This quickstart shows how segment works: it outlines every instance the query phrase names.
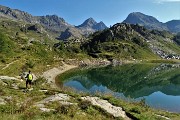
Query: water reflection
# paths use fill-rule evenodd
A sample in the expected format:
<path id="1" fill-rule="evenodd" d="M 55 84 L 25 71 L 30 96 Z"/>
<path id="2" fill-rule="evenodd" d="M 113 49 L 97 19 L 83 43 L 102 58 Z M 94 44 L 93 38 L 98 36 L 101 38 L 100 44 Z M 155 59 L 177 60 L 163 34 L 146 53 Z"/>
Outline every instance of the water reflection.
<path id="1" fill-rule="evenodd" d="M 173 111 L 180 112 L 180 110 L 176 108 L 176 109 L 172 106 L 179 106 L 180 107 L 180 103 L 176 102 L 180 99 L 180 65 L 178 64 L 127 64 L 129 65 L 124 65 L 116 67 L 112 67 L 110 66 L 102 68 L 96 68 L 88 70 L 79 71 L 77 75 L 73 73 L 73 76 L 69 75 L 69 77 L 64 81 L 64 85 L 66 86 L 70 86 L 76 88 L 77 90 L 89 92 L 93 93 L 97 91 L 103 92 L 104 93 L 109 92 L 115 95 L 115 96 L 119 96 L 130 97 L 136 99 L 146 98 L 146 103 L 150 105 L 151 106 L 155 106 L 159 108 L 163 108 L 167 110 Z M 159 97 L 162 96 L 161 98 Z"/>

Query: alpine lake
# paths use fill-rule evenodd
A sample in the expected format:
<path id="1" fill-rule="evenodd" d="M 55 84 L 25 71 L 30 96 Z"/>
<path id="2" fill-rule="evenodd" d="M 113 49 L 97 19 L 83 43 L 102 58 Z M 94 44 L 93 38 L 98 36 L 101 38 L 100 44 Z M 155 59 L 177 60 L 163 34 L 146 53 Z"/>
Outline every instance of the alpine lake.
<path id="1" fill-rule="evenodd" d="M 161 109 L 167 111 L 180 113 L 180 64 L 154 64 L 150 63 L 148 64 L 127 64 L 119 66 L 112 66 L 84 69 L 86 68 L 79 69 L 75 69 L 60 75 L 56 80 L 60 86 L 65 86 L 73 88 L 79 92 L 87 92 L 91 94 L 99 93 L 106 94 L 111 94 L 115 97 L 120 98 L 126 100 L 139 101 L 143 99 L 147 105 L 157 109 Z"/>

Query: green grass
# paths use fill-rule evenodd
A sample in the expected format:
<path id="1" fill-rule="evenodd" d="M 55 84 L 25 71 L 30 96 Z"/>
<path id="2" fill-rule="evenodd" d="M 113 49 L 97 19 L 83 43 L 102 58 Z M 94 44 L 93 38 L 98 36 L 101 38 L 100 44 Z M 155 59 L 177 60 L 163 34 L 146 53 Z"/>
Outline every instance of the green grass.
<path id="1" fill-rule="evenodd" d="M 57 110 L 54 112 L 49 112 L 47 113 L 42 111 L 36 107 L 32 107 L 36 102 L 40 101 L 45 98 L 56 93 L 62 92 L 64 93 L 69 92 L 71 91 L 65 91 L 65 89 L 58 90 L 54 88 L 49 87 L 48 83 L 43 85 L 41 84 L 45 82 L 45 79 L 41 78 L 39 78 L 39 79 L 35 81 L 33 86 L 34 90 L 26 92 L 22 92 L 25 88 L 25 82 L 20 82 L 19 87 L 20 89 L 16 90 L 11 88 L 12 82 L 10 81 L 7 82 L 8 86 L 4 86 L 0 84 L 0 93 L 1 97 L 11 96 L 10 99 L 5 99 L 6 103 L 5 105 L 0 105 L 0 115 L 1 113 L 0 119 L 3 120 L 11 119 L 12 120 L 16 120 L 23 119 L 21 120 L 28 119 L 42 119 L 49 120 L 64 119 L 68 120 L 73 119 L 78 119 L 82 120 L 85 119 L 91 119 L 104 120 L 113 119 L 113 117 L 112 116 L 108 114 L 104 114 L 104 112 L 89 104 L 86 105 L 86 109 L 82 107 L 84 103 L 83 102 L 79 100 L 78 94 L 73 96 L 74 98 L 69 101 L 74 103 L 74 102 L 79 104 L 69 105 L 62 105 L 62 104 L 58 102 L 54 102 L 46 104 L 45 103 L 46 108 L 51 108 Z M 46 89 L 49 91 L 47 92 L 42 92 L 38 91 L 41 89 Z M 18 81 L 13 81 L 13 83 L 19 83 Z"/>
<path id="2" fill-rule="evenodd" d="M 34 86 L 34 90 L 24 93 L 23 91 L 25 88 L 25 81 L 21 82 L 17 81 L 9 81 L 3 80 L 5 81 L 7 85 L 5 86 L 1 84 L 0 85 L 0 96 L 3 97 L 7 96 L 11 96 L 11 98 L 10 99 L 6 99 L 7 104 L 5 105 L 0 105 L 0 115 L 1 113 L 0 119 L 4 120 L 8 119 L 15 120 L 23 119 L 21 120 L 28 119 L 43 119 L 47 120 L 64 119 L 70 120 L 71 119 L 80 119 L 78 120 L 89 119 L 105 120 L 114 119 L 123 119 L 121 118 L 115 118 L 110 115 L 104 111 L 100 108 L 96 106 L 91 105 L 89 102 L 80 100 L 80 97 L 90 95 L 87 93 L 76 93 L 73 89 L 65 88 L 66 87 L 52 88 L 51 89 L 50 84 L 42 84 L 46 81 L 45 80 L 44 78 L 38 78 L 37 80 L 32 83 L 34 83 L 33 88 Z M 157 120 L 161 119 L 163 120 L 164 119 L 156 115 L 160 115 L 168 117 L 173 120 L 180 119 L 180 114 L 166 112 L 161 110 L 157 110 L 153 109 L 146 105 L 144 101 L 137 102 L 127 101 L 113 97 L 111 94 L 102 94 L 98 93 L 94 96 L 98 96 L 103 99 L 107 100 L 114 105 L 122 107 L 126 112 L 126 114 L 130 117 L 134 119 L 146 120 Z M 45 103 L 46 108 L 56 109 L 56 112 L 52 112 L 46 113 L 42 112 L 37 108 L 32 105 L 41 100 L 57 93 L 63 93 L 67 94 L 71 96 L 71 98 L 69 102 L 75 103 L 77 103 L 71 106 L 67 105 L 62 105 L 62 104 L 58 102 L 54 102 L 46 104 Z M 80 72 L 75 72 L 75 70 L 71 70 L 71 72 L 67 72 L 62 75 L 61 75 L 63 79 L 67 79 L 68 78 L 68 74 L 72 74 L 74 72 L 74 74 L 84 74 L 88 72 L 87 70 L 84 70 Z M 19 88 L 18 90 L 13 89 L 12 86 L 13 83 L 17 84 Z M 143 66 L 143 69 L 141 64 L 139 69 L 142 69 L 142 70 L 151 68 L 151 64 L 150 63 L 148 68 L 144 68 Z M 49 91 L 47 92 L 42 92 L 38 91 L 41 89 L 45 89 Z M 103 68 L 98 72 L 104 72 Z M 114 67 L 114 71 L 117 72 L 117 71 Z M 105 74 L 111 74 L 109 73 L 105 72 L 107 73 Z M 126 66 L 125 68 L 129 69 Z"/>
<path id="3" fill-rule="evenodd" d="M 102 36 L 101 43 L 97 42 L 90 44 L 91 48 L 89 48 L 92 51 L 88 51 L 88 45 L 84 47 L 85 51 L 80 44 L 69 44 L 68 48 L 62 50 L 58 48 L 53 48 L 54 43 L 57 43 L 58 41 L 49 37 L 48 37 L 47 33 L 39 33 L 36 31 L 30 30 L 24 31 L 22 26 L 32 26 L 30 24 L 8 20 L 0 20 L 0 75 L 17 76 L 24 71 L 30 69 L 33 73 L 40 74 L 44 71 L 54 67 L 62 65 L 62 60 L 67 61 L 72 58 L 76 60 L 91 59 L 91 57 L 87 54 L 95 52 L 99 58 L 103 58 L 130 59 L 130 60 L 135 59 L 156 59 L 154 60 L 150 60 L 150 63 L 158 62 L 159 63 L 174 63 L 174 61 L 158 60 L 160 58 L 158 56 L 153 54 L 146 46 L 141 39 L 134 39 L 134 43 L 125 39 L 118 39 L 114 41 L 109 37 L 107 42 L 105 36 Z M 5 99 L 6 103 L 5 105 L 0 105 L 0 119 L 4 120 L 35 119 L 45 119 L 49 120 L 64 119 L 68 120 L 75 119 L 81 120 L 90 119 L 105 120 L 112 119 L 116 119 L 101 109 L 96 106 L 92 106 L 86 100 L 85 102 L 80 100 L 80 96 L 90 95 L 86 93 L 81 93 L 81 94 L 74 92 L 72 88 L 58 88 L 60 89 L 51 88 L 49 84 L 44 84 L 44 78 L 40 78 L 33 83 L 34 90 L 27 92 L 28 93 L 23 92 L 25 88 L 25 81 L 21 82 L 15 81 L 2 81 L 8 85 L 5 86 L 0 83 L 0 97 L 4 97 L 11 96 L 10 99 L 8 98 Z M 103 98 L 106 99 L 113 104 L 119 106 L 123 107 L 127 114 L 134 118 L 139 119 L 161 119 L 154 114 L 164 115 L 173 119 L 180 119 L 180 115 L 178 114 L 161 111 L 154 110 L 143 104 L 143 102 L 137 103 L 126 102 L 120 99 L 117 99 L 111 96 L 99 95 Z M 55 112 L 44 113 L 37 108 L 32 106 L 37 102 L 45 98 L 60 92 L 69 94 L 73 99 L 70 100 L 70 102 L 77 103 L 77 105 L 67 106 L 61 104 L 57 102 L 46 104 L 46 107 L 52 108 L 56 110 Z M 90 75 L 91 73 L 93 73 L 86 70 L 73 73 L 65 73 L 58 78 L 63 80 L 76 74 L 86 74 L 88 71 Z M 165 49 L 169 48 L 173 50 L 178 53 L 180 49 L 172 43 L 164 43 Z M 150 64 L 148 68 L 138 66 L 139 70 L 148 69 L 152 66 Z M 16 90 L 12 88 L 12 84 L 17 84 L 19 88 Z M 40 92 L 39 89 L 47 89 L 49 92 Z M 108 78 L 108 74 L 112 74 L 113 73 L 108 73 L 101 77 Z M 101 73 L 106 72 L 103 68 L 99 72 Z M 134 73 L 126 72 L 133 77 Z M 135 86 L 135 89 L 142 86 Z M 176 83 L 179 81 L 174 81 L 172 82 Z M 133 86 L 135 84 L 130 82 Z M 100 39 L 94 39 L 96 41 Z M 125 78 L 128 76 L 122 76 Z M 31 39 L 33 41 L 30 43 Z M 6 66 L 9 64 L 8 68 Z M 161 77 L 161 74 L 158 76 Z"/>

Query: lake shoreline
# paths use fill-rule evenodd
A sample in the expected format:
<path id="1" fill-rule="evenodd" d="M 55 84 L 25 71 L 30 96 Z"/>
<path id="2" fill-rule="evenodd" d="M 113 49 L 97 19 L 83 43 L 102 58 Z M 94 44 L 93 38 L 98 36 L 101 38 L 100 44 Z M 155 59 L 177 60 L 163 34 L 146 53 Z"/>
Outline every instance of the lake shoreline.
<path id="1" fill-rule="evenodd" d="M 47 79 L 47 83 L 50 83 L 52 87 L 56 87 L 56 83 L 55 85 L 56 81 L 56 77 L 61 74 L 67 71 L 78 67 L 79 66 L 71 65 L 70 65 L 63 63 L 63 66 L 57 67 L 55 67 L 44 72 L 43 73 L 42 77 L 46 78 Z"/>
<path id="2" fill-rule="evenodd" d="M 169 64 L 153 64 L 155 63 L 150 64 L 148 63 L 146 67 L 143 64 L 143 68 L 141 64 L 136 64 L 138 65 L 133 64 L 129 64 L 127 68 L 127 65 L 120 66 L 118 67 L 123 68 L 121 67 L 125 68 L 120 71 L 122 71 L 127 70 L 125 69 L 130 68 L 134 70 L 135 68 L 141 70 L 141 71 L 139 72 L 144 74 L 139 74 L 143 77 L 138 77 L 138 78 L 140 81 L 145 80 L 146 82 L 149 81 L 148 84 L 149 82 L 154 86 L 153 81 L 151 80 L 146 80 L 152 78 L 148 75 L 149 73 L 148 71 L 150 71 L 150 75 L 152 74 L 156 74 L 157 73 L 165 70 L 171 67 L 172 70 L 175 70 L 180 67 L 179 64 L 170 65 L 169 67 Z M 135 98 L 142 97 L 141 94 L 136 94 L 143 91 L 140 90 L 144 88 L 142 87 L 140 87 L 139 90 L 135 88 L 133 88 L 135 93 L 131 92 L 130 90 L 125 92 L 128 92 L 124 94 L 128 95 L 133 95 Z M 83 73 L 77 71 L 77 72 L 70 71 L 69 73 L 66 73 L 61 76 L 60 79 L 65 80 L 64 78 L 67 78 L 70 74 L 70 77 L 72 73 L 72 76 L 78 73 L 83 75 L 86 72 L 81 72 Z M 149 89 L 149 91 L 146 95 L 150 96 L 152 94 L 147 94 L 150 93 L 153 91 L 150 86 L 145 86 L 145 88 L 147 87 L 147 92 Z M 100 71 L 104 74 L 108 74 L 106 70 L 105 70 L 103 66 L 102 69 L 100 66 Z M 98 79 L 98 83 L 104 85 L 105 87 L 108 83 L 108 81 L 104 82 L 107 84 L 101 83 L 103 81 L 100 79 Z M 115 87 L 116 82 L 117 84 L 117 86 L 122 86 L 116 81 L 112 80 L 113 84 L 111 87 L 112 89 L 113 85 Z M 98 69 L 94 69 L 96 71 L 93 73 L 98 73 L 99 70 Z M 125 71 L 125 74 L 131 75 L 130 74 L 128 71 Z M 70 87 L 72 87 L 73 85 L 73 83 L 69 83 Z M 160 76 L 165 74 L 159 74 L 161 79 L 164 77 Z M 167 87 L 168 89 L 168 86 L 164 86 L 164 87 L 162 85 L 162 89 Z M 157 79 L 157 81 L 161 81 L 163 80 L 159 79 Z M 133 81 L 129 81 L 128 83 L 133 83 Z M 78 91 L 78 87 L 74 86 L 74 88 L 76 88 Z M 174 75 L 175 71 L 171 73 Z M 146 73 L 143 72 L 145 69 Z M 140 73 L 136 73 L 133 75 L 137 74 L 140 75 L 138 74 Z M 103 72 L 104 70 L 106 71 L 105 73 Z M 113 73 L 115 72 L 111 72 L 109 73 Z M 121 72 L 119 74 L 123 75 L 121 73 Z M 97 74 L 101 76 L 103 75 Z M 61 85 L 62 87 L 62 83 L 61 81 Z M 117 89 L 119 88 L 115 88 L 113 89 Z M 123 78 L 126 77 L 125 75 Z M 130 77 L 131 79 L 133 76 Z M 127 80 L 129 77 L 126 78 Z M 81 84 L 81 81 L 80 83 L 77 84 Z M 86 89 L 86 86 L 85 88 L 82 89 Z M 156 107 L 152 107 L 155 108 L 156 110 Z M 88 69 L 91 70 L 93 70 L 92 69 Z M 92 73 L 92 72 L 93 71 L 89 72 Z M 167 78 L 169 77 L 167 76 L 166 76 Z M 109 79 L 107 77 L 105 78 Z M 154 83 L 156 81 L 155 79 Z M 94 96 L 96 96 L 95 93 Z M 141 63 L 144 64 L 146 63 Z M 94 80 L 93 83 L 95 82 Z M 152 81 L 152 83 L 150 82 L 151 81 Z M 162 93 L 161 96 L 163 95 Z M 176 72 L 178 72 L 177 70 Z M 153 93 L 152 95 L 154 95 Z M 156 99 L 155 101 L 157 101 Z M 168 105 L 170 105 L 169 103 Z M 163 107 L 162 108 L 163 110 Z"/>
<path id="3" fill-rule="evenodd" d="M 180 114 L 170 112 L 161 110 L 154 109 L 148 106 L 142 101 L 132 102 L 128 102 L 121 99 L 115 97 L 110 94 L 96 94 L 92 95 L 84 93 L 78 93 L 71 89 L 56 86 L 57 76 L 70 75 L 68 74 L 80 68 L 79 66 L 66 63 L 63 63 L 63 65 L 58 67 L 53 67 L 43 73 L 44 77 L 42 75 L 34 81 L 33 89 L 26 91 L 24 85 L 25 87 L 25 82 L 17 80 L 13 80 L 13 82 L 9 80 L 5 81 L 0 81 L 5 84 L 0 84 L 1 88 L 3 88 L 0 92 L 2 95 L 0 98 L 0 103 L 5 105 L 0 105 L 0 110 L 5 108 L 7 112 L 0 111 L 5 116 L 1 118 L 4 119 L 9 115 L 18 119 L 31 113 L 33 113 L 33 116 L 31 116 L 33 119 L 38 118 L 44 118 L 44 114 L 49 119 L 54 119 L 52 118 L 60 119 L 60 116 L 62 116 L 66 119 L 72 119 L 81 118 L 86 119 L 90 118 L 111 119 L 116 119 L 116 117 L 127 119 L 150 119 L 148 118 L 157 119 L 180 119 Z M 12 105 L 8 103 L 8 100 L 19 100 L 15 101 L 15 105 L 13 111 L 13 115 L 8 113 L 12 113 L 12 109 L 7 109 L 12 107 Z M 21 110 L 21 106 L 25 109 L 20 114 L 15 110 Z M 90 65 L 86 67 L 90 71 Z M 103 69 L 105 67 L 99 66 Z M 26 103 L 31 103 L 31 107 L 30 105 Z M 67 108 L 66 114 L 64 112 Z M 30 99 L 31 96 L 34 99 Z M 7 96 L 11 96 L 10 98 Z M 105 73 L 108 74 L 108 72 Z"/>

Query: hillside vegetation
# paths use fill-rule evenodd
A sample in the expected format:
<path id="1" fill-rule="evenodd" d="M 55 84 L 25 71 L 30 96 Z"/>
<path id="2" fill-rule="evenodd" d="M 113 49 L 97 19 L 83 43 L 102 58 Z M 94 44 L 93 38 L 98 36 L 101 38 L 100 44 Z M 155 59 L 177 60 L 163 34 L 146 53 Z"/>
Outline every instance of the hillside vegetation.
<path id="1" fill-rule="evenodd" d="M 0 22 L 0 66 L 1 70 L 0 74 L 9 75 L 18 75 L 23 70 L 31 69 L 34 71 L 40 72 L 46 69 L 48 69 L 47 65 L 58 65 L 62 63 L 58 61 L 60 61 L 66 58 L 78 58 L 78 55 L 75 54 L 71 48 L 69 48 L 69 51 L 64 49 L 57 49 L 53 47 L 55 43 L 58 43 L 59 41 L 50 37 L 46 31 L 43 31 L 43 27 L 37 24 L 30 24 L 22 22 L 9 20 L 7 19 L 1 19 Z M 10 64 L 8 68 L 5 67 L 9 64 Z"/>
<path id="2" fill-rule="evenodd" d="M 82 41 L 78 41 L 74 39 L 64 42 L 53 39 L 45 29 L 41 25 L 37 24 L 31 24 L 19 21 L 15 21 L 7 19 L 0 19 L 0 44 L 1 42 L 0 51 L 0 66 L 3 70 L 0 74 L 19 74 L 18 72 L 24 69 L 28 69 L 29 68 L 35 71 L 43 71 L 43 69 L 47 69 L 47 65 L 57 65 L 62 63 L 58 61 L 75 58 L 81 60 L 85 58 L 91 59 L 91 58 L 98 58 L 111 60 L 115 59 L 120 60 L 149 59 L 147 60 L 154 59 L 168 58 L 170 59 L 179 58 L 180 50 L 178 43 L 178 34 L 175 36 L 168 32 L 153 31 L 148 30 L 143 27 L 137 25 L 123 24 L 117 24 L 108 29 L 92 34 L 89 38 Z M 7 65 L 14 62 L 17 64 L 11 65 L 12 69 L 3 69 Z"/>
<path id="3" fill-rule="evenodd" d="M 118 23 L 109 28 L 106 27 L 103 22 L 97 23 L 91 18 L 88 20 L 78 28 L 66 23 L 63 18 L 59 18 L 57 15 L 35 17 L 27 13 L 17 10 L 13 10 L 6 7 L 0 6 L 1 10 L 0 27 L 0 89 L 0 119 L 62 119 L 123 119 L 120 117 L 118 118 L 114 117 L 102 109 L 94 105 L 87 101 L 84 101 L 80 98 L 88 95 L 86 94 L 76 94 L 72 89 L 67 91 L 61 87 L 60 90 L 51 86 L 54 83 L 47 83 L 47 78 L 43 78 L 39 77 L 46 71 L 53 69 L 56 73 L 56 70 L 64 70 L 63 65 L 68 64 L 80 65 L 85 66 L 94 64 L 95 65 L 103 64 L 107 65 L 106 60 L 113 61 L 113 60 L 122 61 L 131 61 L 136 62 L 140 61 L 161 62 L 167 62 L 167 59 L 175 59 L 178 61 L 180 55 L 179 38 L 179 34 L 175 35 L 166 31 L 148 30 L 143 27 L 138 25 L 122 24 Z M 104 96 L 99 95 L 100 98 L 107 100 L 112 104 L 121 107 L 122 105 L 127 116 L 133 119 L 163 119 L 165 115 L 166 117 L 178 119 L 180 114 L 177 114 L 154 110 L 147 106 L 143 101 L 136 103 L 129 103 L 116 99 L 110 95 Z M 33 83 L 34 89 L 28 92 L 25 87 L 25 81 L 20 81 L 20 75 L 29 69 L 38 77 Z M 42 104 L 51 112 L 44 112 L 35 105 L 39 102 L 44 100 L 49 97 L 64 93 L 63 96 L 67 96 L 72 99 L 66 100 L 54 101 Z M 103 74 L 102 78 L 106 77 L 110 74 L 102 68 L 99 72 Z M 133 69 L 144 69 L 148 71 L 151 67 L 143 67 L 139 66 Z M 134 84 L 131 80 L 130 84 L 136 88 L 140 88 L 142 86 L 136 87 L 140 84 Z M 130 71 L 126 74 L 131 74 L 130 78 L 132 79 L 135 75 Z M 16 78 L 15 80 L 7 79 L 10 75 Z M 178 80 L 174 79 L 173 83 L 178 83 Z M 126 94 L 130 94 L 128 90 Z M 6 79 L 1 79 L 5 76 Z M 160 74 L 159 77 L 164 76 Z M 87 36 L 83 36 L 84 33 Z M 115 69 L 113 72 L 117 72 Z M 121 76 L 125 78 L 127 76 Z"/>
<path id="4" fill-rule="evenodd" d="M 133 25 L 127 24 L 123 23 L 125 24 L 116 24 L 110 28 L 103 31 L 94 33 L 89 40 L 89 41 L 85 42 L 81 47 L 82 50 L 86 50 L 88 54 L 92 56 L 97 58 L 101 57 L 111 59 L 115 59 L 113 58 L 120 59 L 151 59 L 168 58 L 168 57 L 171 59 L 173 55 L 178 58 L 179 58 L 180 51 L 180 47 L 173 41 L 173 35 L 170 33 L 165 31 L 149 30 L 145 29 L 145 28 L 138 25 Z"/>

